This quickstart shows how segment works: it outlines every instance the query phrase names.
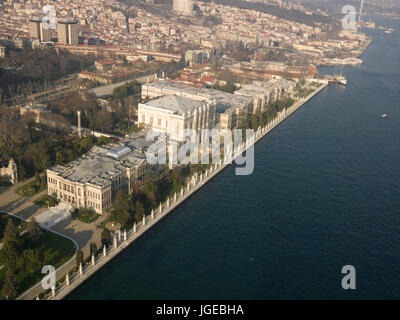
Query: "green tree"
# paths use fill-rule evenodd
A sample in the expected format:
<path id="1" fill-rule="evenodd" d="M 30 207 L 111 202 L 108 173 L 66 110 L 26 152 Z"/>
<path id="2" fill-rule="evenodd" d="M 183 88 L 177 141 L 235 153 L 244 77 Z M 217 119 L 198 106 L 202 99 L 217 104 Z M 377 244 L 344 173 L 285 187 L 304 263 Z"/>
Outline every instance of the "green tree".
<path id="1" fill-rule="evenodd" d="M 31 274 L 32 274 L 39 270 L 43 264 L 43 258 L 41 254 L 39 249 L 27 249 L 22 252 L 22 256 L 24 261 L 25 269 L 26 270 Z"/>
<path id="2" fill-rule="evenodd" d="M 20 258 L 20 253 L 12 243 L 4 243 L 2 248 L 0 251 L 0 259 L 4 264 L 10 268 L 14 268 L 15 269 L 19 266 Z"/>
<path id="3" fill-rule="evenodd" d="M 27 235 L 29 239 L 30 240 L 37 243 L 43 236 L 43 232 L 39 224 L 36 220 L 35 218 L 31 218 L 30 222 L 28 224 L 27 231 Z"/>
<path id="4" fill-rule="evenodd" d="M 44 149 L 41 153 L 39 157 L 39 166 L 40 170 L 45 172 L 47 168 L 48 168 L 51 166 L 51 162 L 49 153 L 48 153 L 47 149 Z"/>
<path id="5" fill-rule="evenodd" d="M 91 243 L 90 246 L 90 253 L 91 257 L 93 255 L 96 257 L 98 253 L 98 249 L 96 244 L 95 243 Z"/>
<path id="6" fill-rule="evenodd" d="M 59 164 L 63 164 L 65 160 L 64 155 L 62 151 L 57 151 L 56 154 L 56 163 Z"/>
<path id="7" fill-rule="evenodd" d="M 84 262 L 84 257 L 83 253 L 81 249 L 79 249 L 76 254 L 76 265 L 78 268 L 81 263 L 83 266 Z"/>
<path id="8" fill-rule="evenodd" d="M 9 218 L 4 232 L 3 239 L 4 245 L 8 244 L 12 245 L 18 250 L 22 244 L 22 240 L 18 231 L 12 219 L 10 218 Z"/>
<path id="9" fill-rule="evenodd" d="M 129 202 L 126 193 L 125 193 L 121 190 L 119 190 L 116 196 L 114 203 L 114 210 L 119 211 L 128 211 L 129 209 Z"/>
<path id="10" fill-rule="evenodd" d="M 109 246 L 107 245 L 111 244 L 111 235 L 108 229 L 104 229 L 101 234 L 101 241 L 103 246 Z"/>
<path id="11" fill-rule="evenodd" d="M 111 217 L 116 220 L 120 223 L 122 227 L 126 226 L 129 222 L 131 218 L 129 210 L 130 208 L 130 204 L 128 198 L 128 197 L 121 189 L 117 194 L 115 199 L 114 206 Z"/>
<path id="12" fill-rule="evenodd" d="M 221 89 L 222 91 L 230 93 L 234 93 L 236 89 L 236 88 L 233 82 L 229 80 Z"/>
<path id="13" fill-rule="evenodd" d="M 16 298 L 18 293 L 18 289 L 17 280 L 13 271 L 11 268 L 8 268 L 5 275 L 3 288 L 2 289 L 2 295 L 8 299 L 12 299 Z"/>
<path id="14" fill-rule="evenodd" d="M 141 221 L 142 220 L 145 213 L 143 205 L 140 200 L 136 200 L 135 203 L 135 220 L 137 223 Z"/>

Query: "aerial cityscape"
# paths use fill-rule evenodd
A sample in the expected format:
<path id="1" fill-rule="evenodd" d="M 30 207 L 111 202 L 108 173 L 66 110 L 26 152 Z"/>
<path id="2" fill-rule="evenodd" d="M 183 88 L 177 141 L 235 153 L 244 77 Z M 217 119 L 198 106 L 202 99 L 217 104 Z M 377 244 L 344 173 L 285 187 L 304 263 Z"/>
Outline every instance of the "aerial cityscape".
<path id="1" fill-rule="evenodd" d="M 400 280 L 395 267 L 400 262 L 399 171 L 400 151 L 396 131 L 399 127 L 400 39 L 400 2 L 392 0 L 69 0 L 0 0 L 0 253 L 0 300 L 147 300 L 392 299 L 400 299 Z M 215 314 L 245 314 L 240 303 L 230 308 L 174 309 L 163 304 L 152 312 L 157 315 L 196 316 Z"/>

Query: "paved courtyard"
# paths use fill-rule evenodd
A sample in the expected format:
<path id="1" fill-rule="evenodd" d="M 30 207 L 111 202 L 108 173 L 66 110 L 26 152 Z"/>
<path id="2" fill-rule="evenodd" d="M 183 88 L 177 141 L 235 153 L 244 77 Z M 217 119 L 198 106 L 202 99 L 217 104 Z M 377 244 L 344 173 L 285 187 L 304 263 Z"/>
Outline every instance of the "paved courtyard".
<path id="1" fill-rule="evenodd" d="M 84 253 L 86 257 L 90 251 L 90 243 L 95 242 L 99 248 L 101 244 L 101 230 L 96 227 L 105 217 L 101 217 L 96 221 L 90 224 L 85 223 L 77 220 L 72 220 L 70 216 L 67 218 L 66 208 L 66 204 L 61 204 L 60 210 L 42 208 L 32 202 L 47 193 L 47 190 L 41 192 L 31 198 L 26 198 L 15 193 L 15 189 L 33 180 L 33 177 L 31 179 L 21 182 L 8 188 L 0 188 L 0 211 L 8 212 L 16 215 L 24 219 L 28 220 L 32 217 L 34 217 L 45 227 L 72 238 L 77 242 Z M 52 212 L 54 213 L 54 217 L 50 217 Z"/>
<path id="2" fill-rule="evenodd" d="M 32 202 L 47 193 L 46 190 L 30 198 L 23 197 L 15 193 L 15 189 L 31 181 L 33 178 L 27 180 L 7 188 L 0 188 L 0 211 L 2 211 L 13 214 L 27 220 L 33 217 L 44 227 L 71 238 L 75 240 L 83 252 L 85 257 L 89 256 L 90 252 L 90 245 L 93 241 L 98 246 L 96 247 L 101 248 L 101 235 L 102 229 L 97 228 L 97 224 L 101 223 L 105 216 L 102 216 L 94 222 L 90 224 L 85 223 L 78 220 L 73 220 L 68 212 L 68 205 L 62 204 L 57 208 L 42 208 Z M 21 299 L 34 299 L 43 290 L 39 282 L 18 298 Z M 72 269 L 75 265 L 75 259 L 70 261 L 58 269 L 56 277 L 57 280 L 64 278 L 66 273 Z"/>

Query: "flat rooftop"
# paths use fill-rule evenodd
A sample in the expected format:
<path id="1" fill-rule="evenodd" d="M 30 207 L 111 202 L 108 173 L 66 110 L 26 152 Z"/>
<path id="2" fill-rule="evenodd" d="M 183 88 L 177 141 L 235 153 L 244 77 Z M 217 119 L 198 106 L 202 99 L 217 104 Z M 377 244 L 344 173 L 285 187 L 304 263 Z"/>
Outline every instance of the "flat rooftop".
<path id="1" fill-rule="evenodd" d="M 57 165 L 49 169 L 53 171 L 63 178 L 75 182 L 88 183 L 104 187 L 111 183 L 111 180 L 117 175 L 129 168 L 133 168 L 141 164 L 146 158 L 142 155 L 135 154 L 132 149 L 124 145 L 120 145 L 115 147 L 103 147 L 95 146 L 87 153 L 77 160 L 71 162 L 64 166 Z"/>
<path id="2" fill-rule="evenodd" d="M 222 109 L 223 110 L 233 107 L 237 107 L 241 108 L 249 106 L 253 102 L 251 98 L 237 95 L 213 89 L 195 87 L 187 84 L 169 81 L 170 80 L 156 80 L 158 81 L 142 85 L 156 89 L 165 91 L 175 92 L 183 92 L 192 95 L 197 96 L 197 100 L 203 100 L 209 102 L 215 102 L 217 105 L 217 111 Z M 146 89 L 142 89 L 142 94 L 145 93 Z M 168 94 L 167 92 L 164 94 Z"/>
<path id="3" fill-rule="evenodd" d="M 155 108 L 162 109 L 166 109 L 170 111 L 175 114 L 180 114 L 182 115 L 189 111 L 192 111 L 201 107 L 205 105 L 205 103 L 201 101 L 197 101 L 192 99 L 174 95 L 168 95 L 156 98 L 144 103 L 144 105 Z"/>

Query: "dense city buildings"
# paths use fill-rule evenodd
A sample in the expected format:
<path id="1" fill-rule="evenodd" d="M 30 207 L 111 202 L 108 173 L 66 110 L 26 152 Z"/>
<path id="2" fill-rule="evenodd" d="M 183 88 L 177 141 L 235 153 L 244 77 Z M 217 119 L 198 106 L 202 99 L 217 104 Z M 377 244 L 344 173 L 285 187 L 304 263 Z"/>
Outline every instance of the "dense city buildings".
<path id="1" fill-rule="evenodd" d="M 268 50 L 282 53 L 281 62 L 290 58 L 291 49 L 296 53 L 296 59 L 300 64 L 307 62 L 316 65 L 331 63 L 333 56 L 344 58 L 356 58 L 360 56 L 367 40 L 357 36 L 357 30 L 346 30 L 338 35 L 339 28 L 331 23 L 304 23 L 278 17 L 269 13 L 219 4 L 188 0 L 172 0 L 170 10 L 162 9 L 159 13 L 157 4 L 135 5 L 128 6 L 115 0 L 90 1 L 82 5 L 81 0 L 75 0 L 70 2 L 58 2 L 54 3 L 58 21 L 59 44 L 77 44 L 77 28 L 84 45 L 90 45 L 95 40 L 110 45 L 128 49 L 136 53 L 140 50 L 182 55 L 187 51 L 186 61 L 191 64 L 202 63 L 206 60 L 215 61 L 216 57 L 222 57 L 221 53 L 227 49 L 230 43 L 240 42 L 248 49 L 255 50 L 255 54 L 260 57 Z M 43 4 L 39 1 L 12 4 L 8 2 L 1 3 L 0 21 L 4 27 L 0 32 L 0 37 L 14 39 L 26 38 L 31 31 L 31 38 L 40 39 L 40 29 L 26 22 L 32 17 L 41 14 Z M 308 14 L 309 10 L 294 4 L 278 3 L 287 10 L 296 9 Z M 63 24 L 63 17 L 72 15 L 76 24 Z M 47 30 L 46 35 L 42 32 L 44 42 L 50 38 Z M 189 50 L 199 50 L 207 52 L 199 54 Z M 181 15 L 176 13 L 186 14 L 183 20 Z M 338 31 L 332 32 L 335 27 Z M 205 21 L 213 21 L 211 24 Z M 322 11 L 318 14 L 324 15 Z"/>

